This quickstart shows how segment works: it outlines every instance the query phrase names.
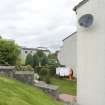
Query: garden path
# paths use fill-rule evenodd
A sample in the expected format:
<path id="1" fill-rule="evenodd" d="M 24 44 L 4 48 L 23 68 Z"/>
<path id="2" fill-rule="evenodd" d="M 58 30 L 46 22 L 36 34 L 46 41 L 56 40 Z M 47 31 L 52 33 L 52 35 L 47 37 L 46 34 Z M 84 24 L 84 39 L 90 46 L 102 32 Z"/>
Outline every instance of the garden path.
<path id="1" fill-rule="evenodd" d="M 70 102 L 75 102 L 76 100 L 76 96 L 74 96 L 67 94 L 61 94 L 60 93 L 59 98 L 61 101 L 69 103 Z"/>

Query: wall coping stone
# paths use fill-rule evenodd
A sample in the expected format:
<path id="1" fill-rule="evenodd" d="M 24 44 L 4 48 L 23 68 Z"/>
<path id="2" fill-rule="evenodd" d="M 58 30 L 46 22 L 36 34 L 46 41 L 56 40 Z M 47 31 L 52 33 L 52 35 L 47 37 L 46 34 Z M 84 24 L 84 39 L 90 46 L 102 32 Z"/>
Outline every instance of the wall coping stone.
<path id="1" fill-rule="evenodd" d="M 0 66 L 0 70 L 4 70 L 8 69 L 11 70 L 15 69 L 15 66 Z"/>

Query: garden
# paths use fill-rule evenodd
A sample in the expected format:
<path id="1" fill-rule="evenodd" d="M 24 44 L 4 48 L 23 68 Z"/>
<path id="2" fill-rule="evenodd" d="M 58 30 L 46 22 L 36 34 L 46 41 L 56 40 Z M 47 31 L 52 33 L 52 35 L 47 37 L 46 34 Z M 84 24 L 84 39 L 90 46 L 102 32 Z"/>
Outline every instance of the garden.
<path id="1" fill-rule="evenodd" d="M 67 80 L 67 78 L 63 78 L 56 76 L 56 68 L 59 67 L 63 67 L 65 66 L 60 64 L 58 59 L 57 58 L 57 52 L 53 53 L 51 53 L 47 56 L 42 50 L 39 50 L 34 54 L 32 56 L 31 51 L 26 57 L 25 64 L 23 64 L 22 65 L 20 56 L 21 52 L 21 48 L 15 43 L 15 41 L 0 39 L 0 66 L 15 66 L 15 70 L 18 72 L 23 72 L 23 74 L 28 73 L 34 73 L 31 75 L 37 74 L 38 76 L 38 81 L 43 81 L 48 84 L 55 85 L 56 85 L 60 88 L 58 88 L 58 92 L 61 93 L 69 94 L 75 96 L 76 94 L 76 80 Z M 0 104 L 4 105 L 13 105 L 15 104 L 10 103 L 14 101 L 16 101 L 15 105 L 35 105 L 39 104 L 40 105 L 60 105 L 60 103 L 56 102 L 54 99 L 48 98 L 48 96 L 39 89 L 38 91 L 36 87 L 35 86 L 33 90 L 33 86 L 29 86 L 16 81 L 7 79 L 3 77 L 0 77 L 0 84 L 3 84 L 1 85 L 0 86 L 1 91 L 2 89 L 2 94 L 0 94 L 1 99 L 0 100 Z M 30 101 L 31 102 L 24 102 L 28 99 L 30 99 Z M 40 100 L 41 98 L 43 101 L 42 103 L 37 100 Z M 10 102 L 8 102 L 9 98 L 12 101 Z M 28 77 L 24 80 L 29 81 L 26 79 L 31 77 L 29 77 Z M 46 99 L 43 99 L 43 98 L 45 95 Z M 47 104 L 44 104 L 43 102 L 47 102 Z M 22 76 L 22 80 L 23 78 L 25 76 Z M 4 94 L 3 91 L 3 87 L 4 89 Z M 22 89 L 23 87 L 24 89 L 23 91 Z M 6 99 L 7 101 L 3 101 Z M 35 76 L 33 79 L 36 78 Z M 39 90 L 39 95 L 38 93 Z M 41 93 L 41 97 L 40 95 Z M 34 100 L 35 97 L 35 101 Z M 36 103 L 34 102 L 36 101 Z M 26 88 L 25 87 L 26 85 Z M 26 89 L 26 92 L 25 90 Z M 37 92 L 34 92 L 35 91 Z M 9 96 L 11 97 L 8 97 Z M 29 97 L 30 95 L 30 98 Z M 31 104 L 28 104 L 29 103 Z"/>

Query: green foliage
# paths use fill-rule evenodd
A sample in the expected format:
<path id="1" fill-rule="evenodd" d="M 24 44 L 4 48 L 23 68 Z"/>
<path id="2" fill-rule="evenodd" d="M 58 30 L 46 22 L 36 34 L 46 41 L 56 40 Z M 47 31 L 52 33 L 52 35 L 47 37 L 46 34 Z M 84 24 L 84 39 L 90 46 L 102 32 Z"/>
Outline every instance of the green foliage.
<path id="1" fill-rule="evenodd" d="M 41 60 L 41 65 L 44 66 L 47 64 L 48 64 L 48 59 L 46 55 L 44 54 Z"/>
<path id="2" fill-rule="evenodd" d="M 38 73 L 39 74 L 41 70 L 42 67 L 40 66 L 36 66 L 34 69 L 35 73 Z"/>
<path id="3" fill-rule="evenodd" d="M 39 66 L 39 62 L 40 62 L 39 58 L 37 54 L 34 54 L 33 57 L 33 67 Z"/>
<path id="4" fill-rule="evenodd" d="M 53 54 L 49 54 L 48 57 L 48 65 L 47 65 L 50 70 L 50 74 L 51 76 L 55 76 L 56 74 L 56 68 L 61 66 L 60 65 L 60 64 L 57 57 L 57 53 L 51 53 Z"/>
<path id="5" fill-rule="evenodd" d="M 19 47 L 16 45 L 14 41 L 11 41 L 0 39 L 0 65 L 16 65 L 16 60 L 17 60 L 20 53 Z"/>
<path id="6" fill-rule="evenodd" d="M 46 55 L 42 50 L 38 50 L 36 54 L 34 55 L 37 56 L 38 61 L 39 59 L 39 63 L 40 65 L 38 66 L 46 66 L 44 65 L 48 64 L 48 59 Z M 34 57 L 33 59 L 35 60 Z"/>
<path id="7" fill-rule="evenodd" d="M 34 71 L 34 69 L 29 65 L 26 66 L 16 65 L 16 70 L 19 71 Z"/>
<path id="8" fill-rule="evenodd" d="M 54 53 L 51 54 L 51 52 L 48 56 L 49 59 L 56 59 L 56 54 Z"/>
<path id="9" fill-rule="evenodd" d="M 40 57 L 38 58 L 42 58 L 44 54 L 42 50 L 38 50 L 36 54 Z"/>
<path id="10" fill-rule="evenodd" d="M 46 83 L 50 83 L 50 76 L 49 69 L 45 66 L 46 67 L 43 66 L 40 71 L 39 73 L 40 77 L 40 79 L 46 82 Z"/>
<path id="11" fill-rule="evenodd" d="M 53 54 L 49 54 L 48 57 L 48 61 L 49 65 L 53 65 L 58 64 L 60 65 L 59 61 L 57 57 L 57 53 L 51 53 Z"/>
<path id="12" fill-rule="evenodd" d="M 60 67 L 67 67 L 64 65 L 60 65 Z"/>
<path id="13" fill-rule="evenodd" d="M 49 71 L 51 76 L 55 76 L 56 74 L 56 66 L 54 65 L 48 65 L 48 67 L 50 71 Z"/>
<path id="14" fill-rule="evenodd" d="M 21 65 L 22 64 L 21 60 L 22 59 L 18 57 L 16 61 L 16 65 Z"/>
<path id="15" fill-rule="evenodd" d="M 33 57 L 31 53 L 29 53 L 26 58 L 25 65 L 31 65 L 33 68 Z"/>

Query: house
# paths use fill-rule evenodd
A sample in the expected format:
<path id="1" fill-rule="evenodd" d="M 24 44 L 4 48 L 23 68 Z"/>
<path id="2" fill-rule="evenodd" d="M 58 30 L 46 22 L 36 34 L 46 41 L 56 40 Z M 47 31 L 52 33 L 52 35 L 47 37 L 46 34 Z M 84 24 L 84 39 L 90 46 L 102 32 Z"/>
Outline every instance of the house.
<path id="1" fill-rule="evenodd" d="M 105 7 L 105 0 L 84 0 L 80 2 L 74 9 L 75 10 L 77 15 L 78 21 L 82 18 L 81 17 L 87 14 L 90 14 L 91 16 L 90 21 L 88 17 L 87 20 L 85 16 L 86 22 L 85 20 L 86 24 L 80 24 L 80 22 L 77 23 L 77 31 L 78 29 L 77 38 L 77 85 L 78 83 L 77 90 L 77 100 L 80 105 L 104 105 L 105 103 L 105 23 L 105 11 L 104 13 Z M 90 24 L 90 26 L 86 27 L 83 26 L 88 25 Z M 84 23 L 84 20 L 81 21 Z"/>
<path id="2" fill-rule="evenodd" d="M 77 61 L 76 63 L 77 59 L 77 53 L 76 55 L 77 51 L 76 52 L 77 48 L 77 44 L 76 46 L 77 41 L 77 37 L 76 33 L 78 32 L 75 32 L 73 33 L 67 37 L 63 40 L 63 45 L 60 50 L 58 54 L 58 58 L 60 62 L 62 65 L 66 65 L 66 67 L 71 67 L 73 70 L 75 78 L 77 74 L 76 75 L 76 71 Z"/>
<path id="3" fill-rule="evenodd" d="M 50 53 L 49 49 L 44 47 L 31 48 L 23 47 L 19 47 L 21 48 L 21 52 L 20 57 L 22 60 L 22 64 L 25 64 L 25 60 L 27 55 L 30 53 L 33 55 L 39 50 L 42 50 L 48 57 L 49 52 Z"/>
<path id="4" fill-rule="evenodd" d="M 51 53 L 49 49 L 46 47 L 38 47 L 35 49 L 40 50 L 42 50 L 47 56 Z"/>

